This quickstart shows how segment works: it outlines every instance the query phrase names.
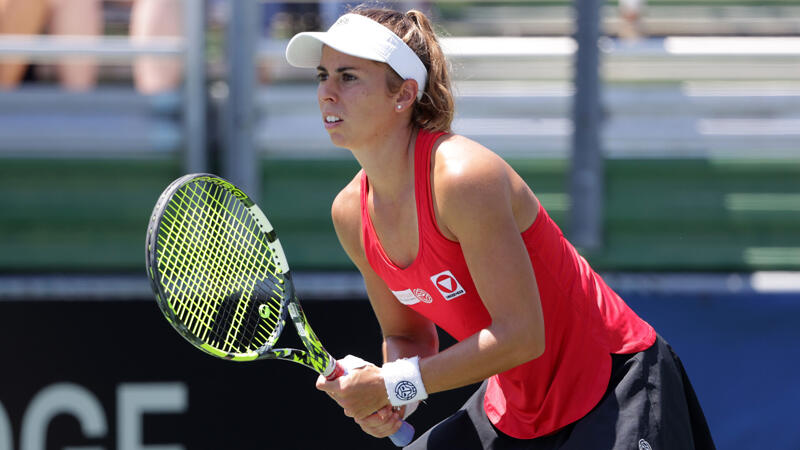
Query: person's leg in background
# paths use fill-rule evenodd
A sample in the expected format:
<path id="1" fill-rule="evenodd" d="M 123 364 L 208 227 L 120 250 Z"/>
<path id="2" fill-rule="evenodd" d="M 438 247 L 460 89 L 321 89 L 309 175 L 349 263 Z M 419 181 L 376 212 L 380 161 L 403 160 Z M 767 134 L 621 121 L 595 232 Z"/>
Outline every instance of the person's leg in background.
<path id="1" fill-rule="evenodd" d="M 183 29 L 182 4 L 181 0 L 134 0 L 131 15 L 130 34 L 133 42 L 145 42 L 154 37 L 180 37 L 184 34 Z M 183 66 L 180 58 L 170 58 L 147 56 L 143 56 L 136 59 L 133 69 L 134 85 L 139 92 L 146 94 L 153 94 L 177 89 L 182 80 Z"/>
<path id="2" fill-rule="evenodd" d="M 0 34 L 9 34 L 28 35 L 41 33 L 45 23 L 47 12 L 47 0 L 0 0 Z M 23 58 L 2 58 L 0 62 L 0 89 L 11 89 L 17 86 L 22 78 L 27 67 L 27 60 Z"/>
<path id="3" fill-rule="evenodd" d="M 50 0 L 50 19 L 49 30 L 52 35 L 88 36 L 98 36 L 103 34 L 103 6 L 101 0 Z M 98 69 L 96 61 L 90 57 L 73 57 L 60 60 L 57 66 L 58 77 L 62 87 L 69 90 L 81 91 L 91 89 L 96 85 L 98 77 Z"/>

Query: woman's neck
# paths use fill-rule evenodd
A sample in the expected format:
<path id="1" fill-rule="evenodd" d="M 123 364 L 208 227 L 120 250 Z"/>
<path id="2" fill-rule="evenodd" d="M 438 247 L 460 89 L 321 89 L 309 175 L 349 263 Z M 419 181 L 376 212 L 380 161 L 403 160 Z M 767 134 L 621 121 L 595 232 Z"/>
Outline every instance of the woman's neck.
<path id="1" fill-rule="evenodd" d="M 404 196 L 409 190 L 413 191 L 414 151 L 414 143 L 417 132 L 415 128 L 409 125 L 389 134 L 380 140 L 381 145 L 357 150 L 350 149 L 368 176 L 371 191 L 373 195 L 385 199 Z"/>

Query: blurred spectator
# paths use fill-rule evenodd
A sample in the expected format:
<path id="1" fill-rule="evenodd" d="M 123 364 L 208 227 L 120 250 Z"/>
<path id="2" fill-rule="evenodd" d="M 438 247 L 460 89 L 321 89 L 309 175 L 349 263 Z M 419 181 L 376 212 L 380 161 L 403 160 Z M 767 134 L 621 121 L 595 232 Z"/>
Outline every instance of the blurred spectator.
<path id="1" fill-rule="evenodd" d="M 131 15 L 130 30 L 131 39 L 135 42 L 145 42 L 155 37 L 179 37 L 183 35 L 183 6 L 181 0 L 133 0 Z M 182 81 L 183 65 L 179 57 L 169 57 L 141 56 L 136 59 L 133 66 L 133 72 L 134 84 L 137 90 L 145 94 L 153 94 L 177 89 Z M 199 1 L 197 0 L 183 0 L 187 1 Z"/>
<path id="2" fill-rule="evenodd" d="M 619 9 L 620 21 L 618 33 L 618 37 L 625 39 L 640 39 L 644 34 L 642 27 L 641 19 L 644 11 L 646 0 L 619 0 Z"/>
<path id="3" fill-rule="evenodd" d="M 101 0 L 0 0 L 0 34 L 36 35 L 45 32 L 55 35 L 71 35 L 94 36 L 103 33 L 103 20 Z M 61 60 L 57 66 L 58 79 L 63 87 L 70 90 L 86 90 L 92 88 L 97 82 L 97 66 L 91 57 L 72 57 Z M 22 79 L 28 66 L 28 61 L 23 57 L 19 58 L 0 60 L 0 89 L 11 89 L 18 85 Z"/>
<path id="4" fill-rule="evenodd" d="M 319 4 L 319 11 L 321 26 L 322 29 L 327 29 L 343 14 L 349 9 L 360 2 L 345 2 L 322 0 Z M 396 3 L 393 7 L 400 11 L 406 12 L 413 9 L 422 11 L 426 14 L 430 12 L 430 1 L 418 1 L 407 0 Z"/>
<path id="5" fill-rule="evenodd" d="M 343 2 L 331 1 L 324 1 L 319 4 L 319 12 L 321 25 L 321 29 L 328 29 L 340 16 L 346 12 L 349 5 Z"/>

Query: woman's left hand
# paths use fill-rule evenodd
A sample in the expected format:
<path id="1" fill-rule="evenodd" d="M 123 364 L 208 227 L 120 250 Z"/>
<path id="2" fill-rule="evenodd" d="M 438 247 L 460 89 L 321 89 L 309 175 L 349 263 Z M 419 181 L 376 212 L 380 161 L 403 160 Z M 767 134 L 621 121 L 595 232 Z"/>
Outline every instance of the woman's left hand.
<path id="1" fill-rule="evenodd" d="M 357 422 L 364 421 L 370 416 L 386 407 L 391 408 L 380 368 L 373 365 L 368 365 L 363 367 L 349 371 L 347 375 L 328 382 L 322 375 L 317 380 L 316 385 L 318 389 L 327 393 L 344 409 L 345 415 L 354 418 Z"/>
<path id="2" fill-rule="evenodd" d="M 400 428 L 402 424 L 401 413 L 403 412 L 389 406 L 385 406 L 378 411 L 362 419 L 355 419 L 356 423 L 361 427 L 363 431 L 374 437 L 381 438 L 389 436 L 397 432 Z"/>

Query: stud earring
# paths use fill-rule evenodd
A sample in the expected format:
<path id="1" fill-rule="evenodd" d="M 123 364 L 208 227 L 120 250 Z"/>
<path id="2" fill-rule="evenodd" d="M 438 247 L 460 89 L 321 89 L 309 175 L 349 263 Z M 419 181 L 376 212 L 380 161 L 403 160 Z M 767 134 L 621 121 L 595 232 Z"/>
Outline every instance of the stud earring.
<path id="1" fill-rule="evenodd" d="M 396 108 L 398 111 L 402 109 L 402 105 L 398 104 L 397 106 L 396 104 Z"/>

